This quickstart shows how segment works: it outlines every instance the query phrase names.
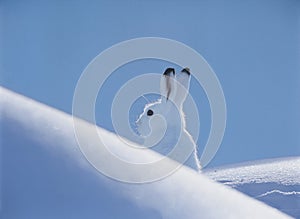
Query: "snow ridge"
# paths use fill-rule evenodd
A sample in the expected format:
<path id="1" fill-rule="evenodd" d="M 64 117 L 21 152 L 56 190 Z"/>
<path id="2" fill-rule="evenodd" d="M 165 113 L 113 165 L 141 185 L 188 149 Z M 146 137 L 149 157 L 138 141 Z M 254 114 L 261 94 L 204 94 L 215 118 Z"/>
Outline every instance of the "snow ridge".
<path id="1" fill-rule="evenodd" d="M 296 191 L 284 192 L 285 191 L 275 190 L 271 190 L 273 191 L 269 191 L 255 197 L 259 198 L 262 197 L 276 193 L 277 193 L 284 195 L 300 195 L 300 192 Z"/>
<path id="2" fill-rule="evenodd" d="M 271 182 L 279 183 L 283 185 L 300 185 L 300 157 L 290 157 L 292 158 L 278 159 L 272 159 L 261 161 L 257 161 L 235 165 L 229 166 L 228 167 L 224 166 L 220 168 L 216 168 L 204 170 L 205 174 L 209 177 L 217 181 L 219 181 L 231 186 L 236 186 L 241 184 L 252 183 L 273 183 Z"/>
<path id="3" fill-rule="evenodd" d="M 139 184 L 133 184 L 123 183 L 109 178 L 101 174 L 92 167 L 84 157 L 80 151 L 75 138 L 72 116 L 0 87 L 0 102 L 1 110 L 0 119 L 3 137 L 1 147 L 4 154 L 2 158 L 3 178 L 1 186 L 3 193 L 1 197 L 2 203 L 1 218 L 45 218 L 45 214 L 52 218 L 146 218 L 165 218 L 176 219 L 187 218 L 191 219 L 195 218 L 274 218 L 290 218 L 288 215 L 227 187 L 212 181 L 203 175 L 184 167 L 162 180 L 151 183 Z M 131 159 L 130 151 L 126 151 L 124 143 L 114 134 L 98 127 L 99 134 L 104 133 L 107 139 L 114 147 L 116 151 L 120 150 L 128 155 L 128 159 Z M 159 154 L 149 152 L 149 156 L 159 158 Z M 148 153 L 144 153 L 142 158 L 149 160 Z M 86 124 L 87 132 L 89 128 L 96 128 L 92 125 Z"/>

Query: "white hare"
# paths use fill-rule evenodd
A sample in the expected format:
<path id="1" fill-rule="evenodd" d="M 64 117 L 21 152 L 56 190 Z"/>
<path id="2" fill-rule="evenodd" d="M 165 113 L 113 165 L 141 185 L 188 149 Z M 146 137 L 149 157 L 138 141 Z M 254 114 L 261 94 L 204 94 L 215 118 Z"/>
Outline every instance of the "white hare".
<path id="1" fill-rule="evenodd" d="M 155 102 L 146 105 L 144 111 L 136 122 L 138 131 L 141 136 L 145 137 L 145 146 L 153 145 L 152 149 L 164 155 L 166 155 L 180 162 L 185 162 L 184 164 L 198 172 L 201 168 L 197 153 L 197 147 L 192 137 L 186 129 L 185 124 L 185 116 L 183 110 L 183 104 L 188 94 L 190 79 L 190 71 L 188 68 L 184 68 L 180 73 L 175 75 L 175 70 L 172 68 L 167 68 L 162 77 L 160 86 L 161 98 Z M 174 153 L 169 153 L 174 151 L 175 144 L 177 145 Z M 184 160 L 182 160 L 183 156 L 185 156 Z"/>

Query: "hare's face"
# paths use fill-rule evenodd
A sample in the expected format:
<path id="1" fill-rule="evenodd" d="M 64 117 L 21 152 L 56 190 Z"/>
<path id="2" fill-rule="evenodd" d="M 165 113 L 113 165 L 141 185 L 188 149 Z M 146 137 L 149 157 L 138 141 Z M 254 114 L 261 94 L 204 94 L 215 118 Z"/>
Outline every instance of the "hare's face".
<path id="1" fill-rule="evenodd" d="M 163 115 L 162 114 L 161 103 L 160 101 L 158 102 L 146 105 L 145 109 L 144 107 L 144 112 L 140 115 L 138 120 L 136 121 L 137 129 L 138 133 L 142 136 L 149 136 L 151 132 L 155 128 L 156 130 L 160 128 L 158 127 L 154 127 L 152 126 L 157 126 L 156 123 L 153 122 L 158 119 L 159 116 L 161 118 L 165 116 Z"/>
<path id="2" fill-rule="evenodd" d="M 142 136 L 151 136 L 155 135 L 156 136 L 166 134 L 167 130 L 175 131 L 174 129 L 181 129 L 181 116 L 180 112 L 178 108 L 176 108 L 175 104 L 170 101 L 165 102 L 165 100 L 160 100 L 154 103 L 146 105 L 143 112 L 139 117 L 140 118 L 136 121 L 137 129 L 138 133 Z"/>

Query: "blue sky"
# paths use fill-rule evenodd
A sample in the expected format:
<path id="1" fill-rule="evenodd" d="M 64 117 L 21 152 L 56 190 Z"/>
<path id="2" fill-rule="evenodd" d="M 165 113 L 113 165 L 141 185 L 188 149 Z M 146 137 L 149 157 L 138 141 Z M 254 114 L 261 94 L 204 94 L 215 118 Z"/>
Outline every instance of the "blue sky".
<path id="1" fill-rule="evenodd" d="M 215 71 L 223 88 L 226 99 L 228 115 L 226 132 L 221 147 L 211 165 L 218 165 L 265 158 L 299 155 L 300 151 L 300 63 L 300 2 L 295 0 L 212 1 L 88 1 L 41 1 L 1 0 L 0 5 L 0 40 L 0 58 L 1 85 L 71 114 L 73 93 L 78 79 L 89 62 L 102 51 L 119 42 L 133 38 L 150 36 L 170 38 L 186 44 L 194 49 L 204 57 Z M 114 94 L 122 83 L 130 78 L 145 72 L 162 72 L 170 63 L 151 61 L 151 60 L 124 66 L 114 73 L 100 95 L 97 104 L 98 110 L 96 114 L 98 124 L 107 129 L 112 130 L 110 118 L 110 104 Z M 199 144 L 200 149 L 207 139 L 209 128 L 209 107 L 201 86 L 192 81 L 191 94 L 197 99 L 201 120 L 201 133 Z M 143 103 L 138 103 L 135 113 Z"/>

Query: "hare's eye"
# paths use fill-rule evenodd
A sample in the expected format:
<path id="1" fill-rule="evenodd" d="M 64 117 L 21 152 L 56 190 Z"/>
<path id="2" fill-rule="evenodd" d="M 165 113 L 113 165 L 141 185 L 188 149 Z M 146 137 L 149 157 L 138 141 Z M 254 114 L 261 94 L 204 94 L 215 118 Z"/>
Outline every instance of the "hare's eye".
<path id="1" fill-rule="evenodd" d="M 148 117 L 149 116 L 152 116 L 154 114 L 152 110 L 150 108 L 147 112 Z"/>

